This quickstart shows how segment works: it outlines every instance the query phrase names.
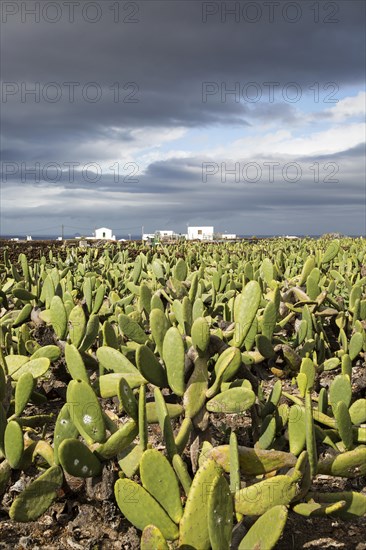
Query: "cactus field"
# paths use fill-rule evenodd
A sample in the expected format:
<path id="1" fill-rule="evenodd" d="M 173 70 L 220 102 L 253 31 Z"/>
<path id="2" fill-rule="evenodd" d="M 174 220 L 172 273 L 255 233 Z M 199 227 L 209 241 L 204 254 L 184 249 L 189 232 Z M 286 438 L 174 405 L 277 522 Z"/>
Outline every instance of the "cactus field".
<path id="1" fill-rule="evenodd" d="M 323 238 L 317 239 L 265 239 L 254 242 L 162 244 L 149 248 L 137 242 L 82 248 L 64 245 L 20 251 L 14 243 L 3 245 L 0 266 L 0 548 L 98 549 L 106 548 L 208 550 L 249 549 L 366 548 L 366 241 L 361 238 Z"/>

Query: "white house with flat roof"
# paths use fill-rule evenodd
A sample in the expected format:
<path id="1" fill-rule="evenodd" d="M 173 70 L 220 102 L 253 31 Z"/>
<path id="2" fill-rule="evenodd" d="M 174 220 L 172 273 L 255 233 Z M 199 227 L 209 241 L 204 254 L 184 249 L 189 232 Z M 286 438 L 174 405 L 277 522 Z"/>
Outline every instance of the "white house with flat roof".
<path id="1" fill-rule="evenodd" d="M 102 227 L 94 230 L 94 238 L 100 240 L 116 240 L 116 236 L 112 234 L 112 230 L 108 228 Z"/>
<path id="2" fill-rule="evenodd" d="M 190 240 L 213 240 L 214 232 L 214 227 L 212 226 L 188 226 L 187 231 L 187 239 Z"/>

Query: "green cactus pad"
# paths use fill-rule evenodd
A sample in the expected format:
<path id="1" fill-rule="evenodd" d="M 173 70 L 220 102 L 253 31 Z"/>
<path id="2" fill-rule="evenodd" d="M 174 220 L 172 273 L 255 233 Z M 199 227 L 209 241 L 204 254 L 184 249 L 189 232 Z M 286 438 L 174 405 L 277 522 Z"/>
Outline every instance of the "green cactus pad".
<path id="1" fill-rule="evenodd" d="M 206 407 L 209 412 L 222 413 L 226 413 L 230 414 L 243 412 L 252 406 L 255 402 L 256 397 L 253 391 L 244 387 L 236 387 L 225 391 L 217 395 L 212 399 L 207 402 Z"/>
<path id="2" fill-rule="evenodd" d="M 9 421 L 5 429 L 4 438 L 4 446 L 5 456 L 11 468 L 16 469 L 20 466 L 23 454 L 24 448 L 24 443 L 23 432 L 21 427 L 18 422 L 14 421 Z"/>
<path id="3" fill-rule="evenodd" d="M 132 389 L 136 388 L 143 384 L 147 382 L 141 375 L 137 369 L 136 370 L 137 374 L 133 373 L 112 373 L 100 376 L 99 381 L 99 389 L 101 397 L 104 398 L 113 397 L 118 395 L 119 389 L 120 380 L 123 378 L 128 384 Z"/>
<path id="4" fill-rule="evenodd" d="M 277 308 L 275 302 L 268 302 L 265 308 L 263 313 L 262 328 L 262 334 L 270 341 L 272 341 L 273 333 L 276 325 L 277 315 Z"/>
<path id="5" fill-rule="evenodd" d="M 265 512 L 254 524 L 242 540 L 237 550 L 270 550 L 274 548 L 281 535 L 282 534 L 287 520 L 288 511 L 285 505 L 275 505 Z"/>
<path id="6" fill-rule="evenodd" d="M 163 359 L 166 367 L 168 383 L 172 390 L 179 396 L 183 396 L 185 388 L 184 379 L 185 355 L 184 346 L 181 334 L 175 326 L 168 329 L 165 335 L 163 343 Z"/>
<path id="7" fill-rule="evenodd" d="M 362 398 L 357 400 L 353 403 L 352 404 L 349 409 L 349 412 L 351 419 L 353 425 L 358 425 L 366 422 L 366 398 Z"/>
<path id="8" fill-rule="evenodd" d="M 220 355 L 216 363 L 215 368 L 215 374 L 216 376 L 215 381 L 210 388 L 206 391 L 206 397 L 209 399 L 215 395 L 219 390 L 222 382 L 224 382 L 230 379 L 235 375 L 241 364 L 241 354 L 239 349 L 234 347 L 229 347 Z"/>
<path id="9" fill-rule="evenodd" d="M 167 543 L 161 532 L 158 528 L 153 525 L 148 525 L 143 530 L 140 542 L 140 550 L 170 550 Z"/>
<path id="10" fill-rule="evenodd" d="M 64 439 L 68 439 L 77 438 L 79 432 L 73 423 L 70 417 L 67 402 L 61 409 L 58 415 L 55 426 L 54 435 L 54 459 L 56 464 L 59 464 L 58 455 L 58 450 L 59 446 Z"/>
<path id="11" fill-rule="evenodd" d="M 312 360 L 308 358 L 304 358 L 301 363 L 300 369 L 300 373 L 305 374 L 307 378 L 306 390 L 311 391 L 314 385 L 315 375 L 315 368 L 314 364 Z"/>
<path id="12" fill-rule="evenodd" d="M 299 481 L 302 477 L 299 471 L 295 471 L 292 477 L 285 475 L 279 475 L 254 484 L 235 493 L 235 511 L 245 515 L 261 515 L 274 506 L 279 505 L 287 505 L 297 496 L 300 491 L 299 485 Z"/>
<path id="13" fill-rule="evenodd" d="M 37 297 L 29 291 L 23 288 L 14 288 L 12 291 L 13 296 L 18 299 L 22 301 L 30 301 L 38 298 Z"/>
<path id="14" fill-rule="evenodd" d="M 29 358 L 25 355 L 7 355 L 5 358 L 6 369 L 8 374 L 12 377 L 12 374 L 18 370 L 24 365 L 29 362 Z"/>
<path id="15" fill-rule="evenodd" d="M 284 451 L 254 449 L 248 447 L 238 446 L 240 470 L 244 475 L 251 476 L 255 476 L 275 471 L 285 467 L 290 468 L 296 465 L 296 456 L 290 453 L 282 452 Z M 230 449 L 229 445 L 221 445 L 213 448 L 207 452 L 207 457 L 211 457 L 215 459 L 220 466 L 228 473 L 230 472 Z"/>
<path id="16" fill-rule="evenodd" d="M 239 451 L 238 447 L 237 438 L 235 432 L 231 432 L 230 437 L 229 447 L 230 459 L 230 490 L 232 494 L 233 494 L 240 489 L 240 470 Z"/>
<path id="17" fill-rule="evenodd" d="M 175 438 L 175 442 L 177 449 L 178 454 L 182 454 L 187 444 L 193 428 L 192 420 L 189 417 L 185 417 L 182 422 L 178 433 Z"/>
<path id="18" fill-rule="evenodd" d="M 305 447 L 306 442 L 305 423 L 305 408 L 296 404 L 290 408 L 288 423 L 288 429 L 290 452 L 297 456 L 302 452 Z"/>
<path id="19" fill-rule="evenodd" d="M 112 324 L 106 320 L 103 324 L 102 329 L 103 342 L 103 346 L 109 347 L 115 349 L 119 348 L 118 347 L 118 341 L 116 333 Z"/>
<path id="20" fill-rule="evenodd" d="M 336 406 L 334 412 L 337 425 L 338 432 L 346 449 L 349 450 L 353 447 L 353 442 L 352 423 L 349 411 L 347 405 L 343 401 L 339 401 Z"/>
<path id="21" fill-rule="evenodd" d="M 314 259 L 312 256 L 308 257 L 303 266 L 299 281 L 299 286 L 303 286 L 311 272 L 314 268 L 315 267 L 315 263 Z"/>
<path id="22" fill-rule="evenodd" d="M 172 461 L 172 465 L 177 476 L 187 497 L 192 483 L 192 480 L 188 472 L 187 466 L 179 454 L 174 454 Z"/>
<path id="23" fill-rule="evenodd" d="M 207 361 L 204 357 L 199 357 L 195 360 L 193 372 L 187 384 L 186 390 L 183 397 L 183 403 L 186 416 L 190 418 L 194 418 L 206 401 L 206 394 L 208 383 L 208 374 Z"/>
<path id="24" fill-rule="evenodd" d="M 69 382 L 67 390 L 67 400 L 70 416 L 81 436 L 85 439 L 88 444 L 95 442 L 104 443 L 106 436 L 106 430 L 101 407 L 93 389 L 85 382 L 81 380 L 73 380 Z"/>
<path id="25" fill-rule="evenodd" d="M 82 305 L 76 305 L 71 311 L 69 315 L 68 324 L 68 328 L 70 340 L 73 345 L 78 348 L 84 336 L 86 329 L 86 317 Z"/>
<path id="26" fill-rule="evenodd" d="M 91 450 L 78 439 L 65 439 L 60 443 L 58 450 L 58 455 L 60 463 L 67 473 L 75 477 L 87 478 L 88 477 L 95 477 L 101 474 L 102 464 Z"/>
<path id="27" fill-rule="evenodd" d="M 146 386 L 141 385 L 139 390 L 138 407 L 138 430 L 140 441 L 140 445 L 144 452 L 147 448 L 148 440 L 148 426 L 146 410 Z"/>
<path id="28" fill-rule="evenodd" d="M 9 513 L 10 518 L 14 521 L 21 522 L 25 522 L 34 521 L 40 517 L 49 507 L 57 495 L 57 492 L 60 488 L 63 482 L 63 474 L 60 466 L 53 466 L 47 470 L 35 480 L 15 499 L 10 508 Z"/>
<path id="29" fill-rule="evenodd" d="M 280 400 L 282 393 L 282 385 L 280 380 L 277 380 L 274 385 L 266 402 L 261 413 L 261 416 L 264 417 L 275 412 L 276 409 Z"/>
<path id="30" fill-rule="evenodd" d="M 210 330 L 209 325 L 204 317 L 199 317 L 194 320 L 191 330 L 192 343 L 194 347 L 200 355 L 204 355 L 208 346 L 210 337 Z"/>
<path id="31" fill-rule="evenodd" d="M 197 472 L 190 488 L 182 519 L 180 523 L 179 544 L 181 548 L 196 548 L 202 550 L 209 550 L 210 546 L 210 541 L 208 525 L 209 507 L 209 497 L 214 485 L 222 474 L 222 470 L 213 459 L 207 459 Z"/>
<path id="32" fill-rule="evenodd" d="M 104 459 L 110 459 L 116 456 L 129 446 L 138 434 L 138 427 L 137 423 L 133 420 L 129 420 L 121 427 L 111 435 L 109 437 L 105 443 L 96 447 L 95 448 L 95 453 Z"/>
<path id="33" fill-rule="evenodd" d="M 91 314 L 88 320 L 84 337 L 79 347 L 79 352 L 84 352 L 90 348 L 94 343 L 98 335 L 99 331 L 99 317 L 95 314 Z"/>
<path id="34" fill-rule="evenodd" d="M 136 355 L 136 362 L 137 366 L 143 377 L 151 383 L 161 388 L 166 387 L 167 385 L 167 375 L 165 370 L 149 347 L 145 345 L 141 345 L 137 350 Z"/>
<path id="35" fill-rule="evenodd" d="M 102 306 L 106 291 L 106 286 L 102 283 L 98 288 L 95 294 L 94 301 L 92 309 L 92 314 L 97 314 Z"/>
<path id="36" fill-rule="evenodd" d="M 340 249 L 340 242 L 338 239 L 334 239 L 328 246 L 324 254 L 321 259 L 321 263 L 323 264 L 328 263 L 334 259 L 337 255 Z"/>
<path id="37" fill-rule="evenodd" d="M 335 377 L 332 382 L 330 386 L 329 393 L 329 401 L 334 411 L 339 402 L 342 401 L 349 407 L 352 397 L 352 389 L 350 381 L 347 375 L 340 374 Z"/>
<path id="38" fill-rule="evenodd" d="M 61 352 L 61 351 L 59 347 L 54 345 L 46 345 L 48 346 L 43 346 L 38 349 L 31 355 L 30 360 L 37 359 L 41 357 L 45 357 L 49 359 L 51 363 L 52 362 L 55 361 L 60 358 Z"/>
<path id="39" fill-rule="evenodd" d="M 65 348 L 65 357 L 67 368 L 71 376 L 75 380 L 79 379 L 89 384 L 89 380 L 84 363 L 82 357 L 80 353 L 75 345 L 66 343 Z"/>
<path id="40" fill-rule="evenodd" d="M 245 286 L 241 295 L 239 295 L 235 301 L 234 312 L 235 330 L 234 332 L 233 345 L 239 348 L 241 347 L 250 328 L 259 306 L 261 298 L 261 290 L 258 281 L 250 281 Z"/>
<path id="41" fill-rule="evenodd" d="M 147 422 L 150 424 L 158 423 L 159 421 L 157 410 L 155 402 L 147 402 L 146 405 Z M 172 419 L 176 418 L 180 416 L 184 413 L 184 409 L 181 404 L 165 403 L 166 407 L 169 418 Z"/>
<path id="42" fill-rule="evenodd" d="M 11 467 L 7 460 L 3 460 L 0 464 L 0 497 L 2 497 L 7 487 L 7 485 L 11 477 L 12 471 Z"/>
<path id="43" fill-rule="evenodd" d="M 148 338 L 148 336 L 137 322 L 132 319 L 126 315 L 120 314 L 118 317 L 118 324 L 123 335 L 128 338 L 128 339 L 140 344 L 144 344 Z"/>
<path id="44" fill-rule="evenodd" d="M 345 501 L 338 501 L 333 503 L 327 504 L 320 504 L 312 500 L 305 503 L 303 502 L 297 504 L 293 507 L 293 511 L 298 514 L 307 517 L 333 515 L 341 510 L 345 507 L 346 503 Z"/>
<path id="45" fill-rule="evenodd" d="M 230 488 L 224 476 L 219 476 L 214 482 L 209 496 L 208 517 L 208 524 L 209 536 L 212 550 L 229 550 L 230 546 L 233 522 L 233 503 Z"/>
<path id="46" fill-rule="evenodd" d="M 267 415 L 264 419 L 261 427 L 260 436 L 258 440 L 258 444 L 259 448 L 264 449 L 270 449 L 275 438 L 277 425 L 276 417 L 271 415 Z"/>
<path id="47" fill-rule="evenodd" d="M 156 411 L 158 416 L 160 428 L 163 435 L 166 446 L 168 456 L 171 460 L 177 452 L 174 436 L 167 408 L 164 398 L 159 388 L 155 388 L 154 393 L 155 402 L 156 406 Z"/>
<path id="48" fill-rule="evenodd" d="M 121 353 L 117 350 L 113 348 L 106 346 L 102 346 L 97 349 L 96 355 L 99 362 L 103 368 L 109 371 L 113 371 L 115 373 L 121 373 L 125 374 L 128 373 L 137 375 L 141 377 L 140 373 L 136 367 Z"/>
<path id="49" fill-rule="evenodd" d="M 8 356 L 6 359 L 9 374 L 15 381 L 19 380 L 20 376 L 25 373 L 28 372 L 32 374 L 33 378 L 38 378 L 42 376 L 46 373 L 50 366 L 50 360 L 45 357 L 41 357 L 36 359 L 24 361 L 25 360 L 21 360 L 18 363 L 8 360 L 11 357 L 19 357 L 19 360 L 24 356 Z"/>
<path id="50" fill-rule="evenodd" d="M 118 397 L 120 404 L 123 409 L 133 420 L 138 421 L 138 405 L 135 397 L 132 390 L 127 382 L 123 376 L 119 381 L 118 390 Z"/>
<path id="51" fill-rule="evenodd" d="M 66 338 L 67 330 L 67 314 L 64 303 L 60 297 L 56 295 L 52 298 L 50 306 L 50 315 L 51 323 L 56 334 L 59 339 L 63 340 Z"/>
<path id="52" fill-rule="evenodd" d="M 344 519 L 354 519 L 366 515 L 366 495 L 353 491 L 345 491 L 341 492 L 325 493 L 321 492 L 313 493 L 309 492 L 307 495 L 307 499 L 313 499 L 321 504 L 329 504 L 341 501 L 345 501 L 344 507 L 334 514 Z"/>
<path id="53" fill-rule="evenodd" d="M 28 303 L 21 309 L 19 313 L 15 318 L 13 322 L 13 327 L 17 327 L 22 325 L 23 323 L 27 321 L 30 316 L 31 312 L 33 308 L 31 304 Z"/>
<path id="54" fill-rule="evenodd" d="M 352 478 L 365 475 L 366 473 L 366 446 L 361 445 L 356 448 L 333 457 L 322 460 L 318 462 L 318 467 L 317 472 L 321 474 Z"/>
<path id="55" fill-rule="evenodd" d="M 167 318 L 164 313 L 159 309 L 155 308 L 151 310 L 150 317 L 150 329 L 160 357 L 163 357 L 163 343 L 165 336 L 170 324 Z"/>
<path id="56" fill-rule="evenodd" d="M 174 470 L 166 458 L 158 451 L 154 449 L 144 451 L 140 464 L 140 474 L 142 485 L 159 503 L 168 514 L 174 523 L 178 524 L 181 518 L 183 513 L 178 482 Z"/>
<path id="57" fill-rule="evenodd" d="M 306 448 L 308 453 L 310 468 L 310 472 L 312 477 L 316 476 L 317 466 L 317 450 L 315 433 L 313 416 L 312 411 L 312 406 L 311 395 L 309 390 L 307 390 L 305 396 L 305 422 L 306 444 Z"/>
<path id="58" fill-rule="evenodd" d="M 16 385 L 15 394 L 15 415 L 20 416 L 27 404 L 33 391 L 35 384 L 34 378 L 30 372 L 24 372 L 19 378 Z"/>
<path id="59" fill-rule="evenodd" d="M 126 448 L 119 454 L 118 459 L 118 463 L 125 476 L 129 478 L 135 475 L 139 467 L 140 462 L 142 455 L 144 451 L 140 444 L 133 443 Z"/>
<path id="60" fill-rule="evenodd" d="M 363 334 L 359 332 L 355 332 L 352 336 L 350 341 L 349 344 L 349 354 L 351 361 L 352 361 L 357 358 L 357 357 L 362 350 L 364 343 L 364 336 Z"/>
<path id="61" fill-rule="evenodd" d="M 188 269 L 186 262 L 181 258 L 179 258 L 174 268 L 174 276 L 177 280 L 181 281 L 185 281 L 187 277 Z"/>
<path id="62" fill-rule="evenodd" d="M 119 479 L 115 484 L 114 492 L 118 507 L 127 519 L 138 529 L 142 530 L 149 525 L 153 525 L 157 527 L 165 538 L 169 540 L 175 540 L 178 536 L 178 526 L 170 519 L 168 515 L 153 497 L 142 487 L 133 481 L 128 479 Z"/>

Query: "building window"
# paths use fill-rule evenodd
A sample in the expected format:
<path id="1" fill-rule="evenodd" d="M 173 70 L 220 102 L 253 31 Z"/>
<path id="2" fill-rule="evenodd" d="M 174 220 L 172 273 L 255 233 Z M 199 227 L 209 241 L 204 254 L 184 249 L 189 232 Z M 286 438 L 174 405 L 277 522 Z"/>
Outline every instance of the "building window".
<path id="1" fill-rule="evenodd" d="M 202 231 L 200 228 L 198 231 L 198 235 L 202 235 Z"/>
<path id="2" fill-rule="evenodd" d="M 103 233 L 103 238 L 107 237 L 106 236 L 106 233 L 104 231 Z"/>

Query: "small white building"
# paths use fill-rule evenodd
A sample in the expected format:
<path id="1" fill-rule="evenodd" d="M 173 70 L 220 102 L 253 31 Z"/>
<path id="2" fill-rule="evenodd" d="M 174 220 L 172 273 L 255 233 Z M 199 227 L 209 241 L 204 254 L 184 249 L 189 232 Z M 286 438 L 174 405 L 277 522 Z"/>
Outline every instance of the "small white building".
<path id="1" fill-rule="evenodd" d="M 116 236 L 112 234 L 112 230 L 108 228 L 102 227 L 101 228 L 95 229 L 94 236 L 95 239 L 102 240 L 116 240 Z"/>
<path id="2" fill-rule="evenodd" d="M 224 234 L 220 234 L 220 238 L 222 239 L 229 240 L 234 240 L 238 237 L 236 236 L 238 235 L 234 234 L 222 233 Z"/>
<path id="3" fill-rule="evenodd" d="M 160 238 L 165 237 L 173 237 L 175 234 L 173 230 L 159 230 L 155 232 L 155 235 Z"/>
<path id="4" fill-rule="evenodd" d="M 143 242 L 144 241 L 149 241 L 156 239 L 157 241 L 162 240 L 166 240 L 173 239 L 177 238 L 177 234 L 172 230 L 158 230 L 154 232 L 156 233 L 144 233 L 142 237 Z"/>
<path id="5" fill-rule="evenodd" d="M 142 236 L 142 240 L 144 241 L 153 240 L 155 238 L 155 234 L 153 233 L 144 233 Z"/>
<path id="6" fill-rule="evenodd" d="M 188 226 L 187 231 L 188 229 L 187 238 L 189 240 L 213 240 L 214 232 L 214 227 L 212 226 L 208 226 L 192 227 Z"/>

